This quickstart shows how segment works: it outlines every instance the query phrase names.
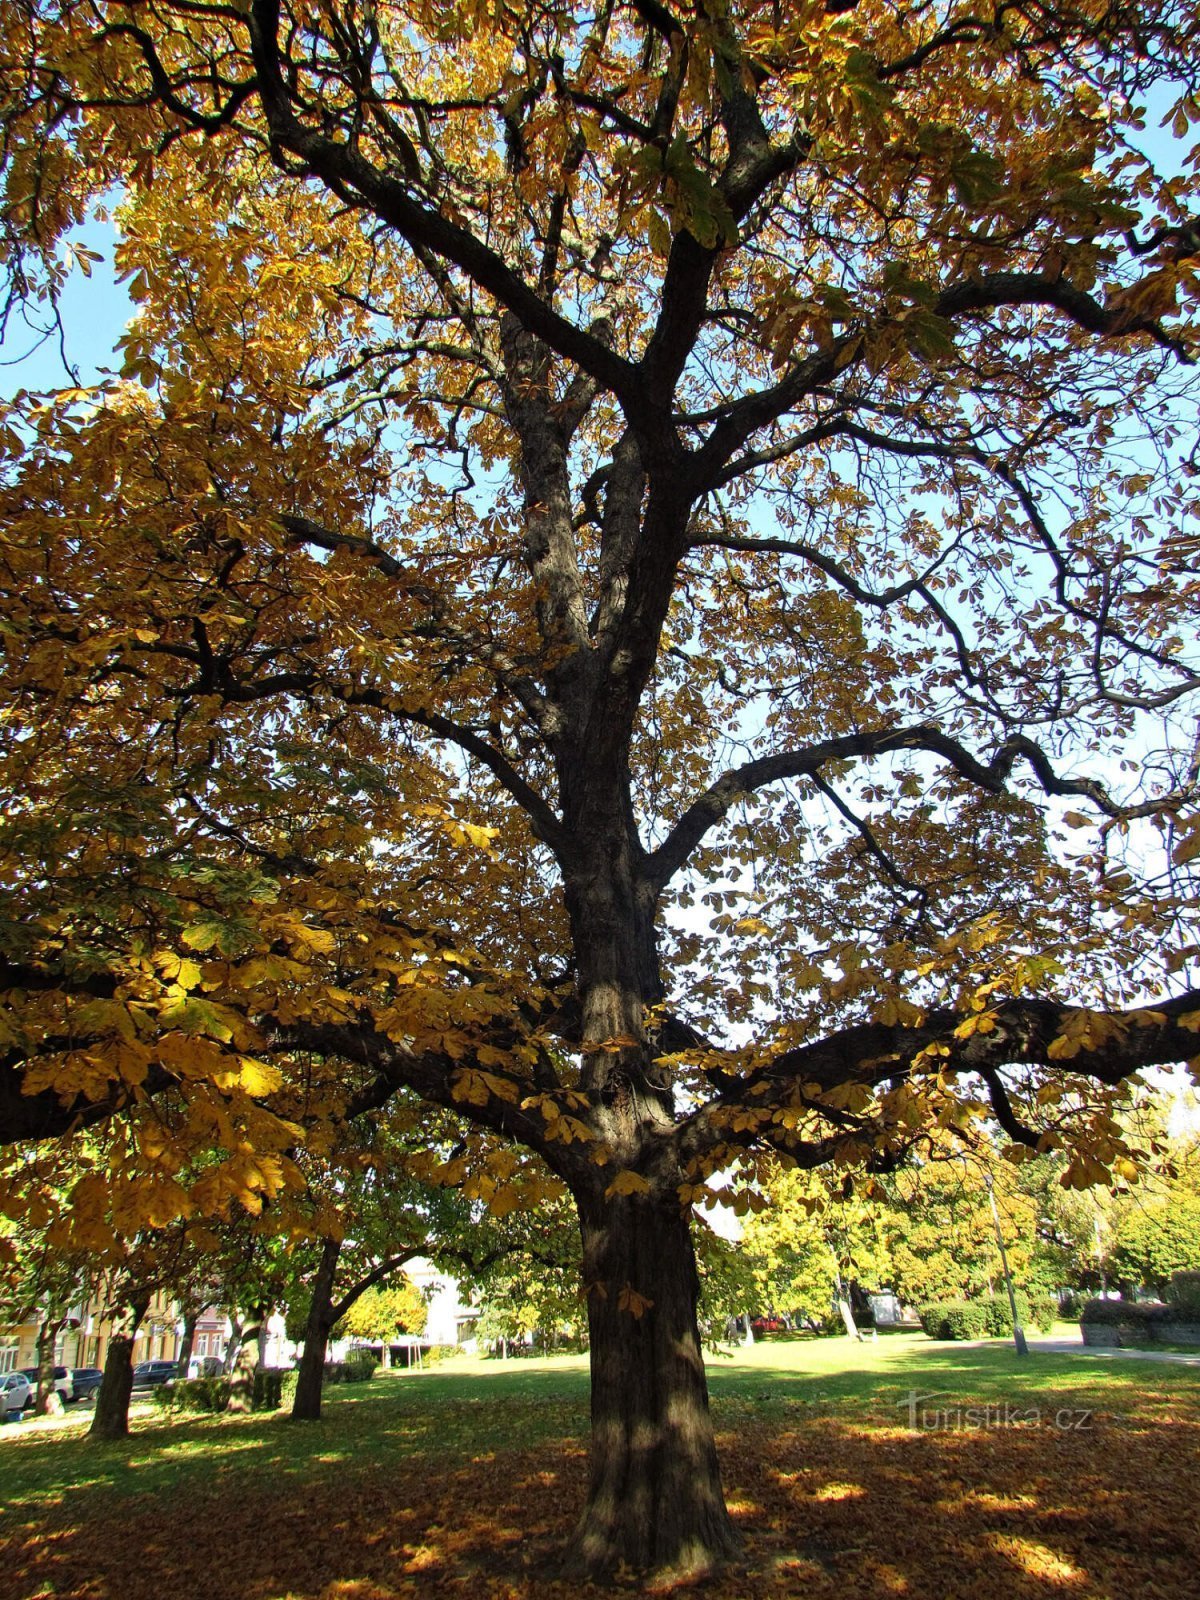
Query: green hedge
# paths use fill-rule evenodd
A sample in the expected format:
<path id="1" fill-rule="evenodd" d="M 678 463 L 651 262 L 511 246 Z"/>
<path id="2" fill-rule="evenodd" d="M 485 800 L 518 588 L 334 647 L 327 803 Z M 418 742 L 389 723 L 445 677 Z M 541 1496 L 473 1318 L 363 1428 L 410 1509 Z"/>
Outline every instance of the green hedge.
<path id="1" fill-rule="evenodd" d="M 233 1380 L 227 1374 L 184 1380 L 174 1380 L 155 1389 L 152 1396 L 155 1405 L 167 1411 L 192 1412 L 218 1414 L 225 1411 L 229 1404 Z M 294 1395 L 297 1375 L 293 1369 L 258 1367 L 253 1372 L 250 1408 L 254 1411 L 274 1411 L 284 1404 L 290 1405 Z"/>
<path id="2" fill-rule="evenodd" d="M 1123 1300 L 1095 1299 L 1087 1302 L 1083 1307 L 1080 1318 L 1081 1323 L 1086 1323 L 1149 1330 L 1171 1319 L 1171 1309 L 1160 1302 L 1135 1302 Z"/>
<path id="3" fill-rule="evenodd" d="M 460 1346 L 452 1344 L 435 1344 L 423 1349 L 422 1354 L 422 1364 L 428 1367 L 436 1365 L 460 1353 Z"/>
<path id="4" fill-rule="evenodd" d="M 945 1301 L 924 1306 L 918 1311 L 922 1327 L 929 1338 L 943 1340 L 968 1340 L 984 1338 L 988 1335 L 988 1307 L 985 1301 Z"/>
<path id="5" fill-rule="evenodd" d="M 379 1365 L 375 1358 L 369 1355 L 357 1355 L 346 1361 L 325 1363 L 323 1380 L 325 1384 L 348 1383 L 369 1381 Z"/>
<path id="6" fill-rule="evenodd" d="M 185 1380 L 174 1380 L 155 1389 L 152 1395 L 154 1404 L 164 1410 L 216 1414 L 225 1411 L 229 1402 L 231 1385 L 228 1376 L 211 1376 Z"/>
<path id="7" fill-rule="evenodd" d="M 1069 1321 L 1078 1320 L 1083 1306 L 1086 1302 L 1086 1295 L 1080 1291 L 1073 1289 L 1067 1289 L 1062 1292 L 1058 1302 L 1058 1311 L 1061 1318 Z"/>
<path id="8" fill-rule="evenodd" d="M 1031 1295 L 1018 1289 L 1015 1293 L 1018 1321 L 1023 1328 L 1035 1327 L 1042 1332 L 1049 1332 L 1058 1316 L 1058 1302 L 1052 1295 Z M 989 1332 L 997 1338 L 1011 1334 L 1011 1313 L 1007 1296 L 998 1294 L 989 1301 Z"/>
<path id="9" fill-rule="evenodd" d="M 928 1337 L 941 1340 L 966 1340 L 1009 1336 L 1012 1331 L 1011 1311 L 1006 1294 L 972 1300 L 951 1300 L 929 1304 L 919 1310 L 921 1325 Z M 1025 1328 L 1033 1326 L 1044 1332 L 1050 1330 L 1057 1313 L 1057 1303 L 1051 1295 L 1030 1297 L 1022 1291 L 1016 1291 L 1018 1322 Z"/>
<path id="10" fill-rule="evenodd" d="M 263 1367 L 254 1368 L 251 1407 L 253 1411 L 273 1411 L 279 1408 L 281 1403 L 283 1373 L 282 1369 Z"/>
<path id="11" fill-rule="evenodd" d="M 1172 1273 L 1166 1299 L 1174 1311 L 1185 1313 L 1189 1320 L 1200 1320 L 1200 1272 L 1189 1270 L 1178 1270 Z"/>

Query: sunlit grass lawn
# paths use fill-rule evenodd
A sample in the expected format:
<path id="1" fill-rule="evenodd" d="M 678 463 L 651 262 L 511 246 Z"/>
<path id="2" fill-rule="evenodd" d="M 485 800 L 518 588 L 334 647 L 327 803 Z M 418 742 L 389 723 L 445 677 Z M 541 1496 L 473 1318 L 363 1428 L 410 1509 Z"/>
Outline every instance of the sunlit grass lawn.
<path id="1" fill-rule="evenodd" d="M 426 1371 L 379 1373 L 371 1384 L 327 1388 L 322 1425 L 292 1425 L 286 1415 L 167 1419 L 150 1402 L 134 1405 L 130 1441 L 99 1445 L 85 1438 L 91 1413 L 76 1412 L 59 1422 L 9 1424 L 0 1431 L 0 1479 L 6 1509 L 37 1504 L 48 1496 L 83 1496 L 105 1488 L 124 1493 L 187 1491 L 203 1483 L 267 1474 L 302 1487 L 336 1469 L 369 1472 L 400 1457 L 427 1455 L 433 1465 L 554 1439 L 586 1437 L 589 1387 L 586 1355 L 498 1360 L 462 1356 Z M 717 1430 L 739 1425 L 746 1417 L 791 1426 L 807 1413 L 896 1422 L 906 1418 L 910 1392 L 933 1395 L 929 1408 L 992 1404 L 1051 1410 L 1057 1405 L 1121 1410 L 1127 1405 L 1153 1409 L 1179 1402 L 1200 1406 L 1200 1367 L 1167 1366 L 1038 1353 L 1020 1359 L 1005 1340 L 968 1348 L 914 1334 L 894 1334 L 856 1344 L 845 1338 L 775 1340 L 708 1354 L 708 1379 Z"/>
<path id="2" fill-rule="evenodd" d="M 85 1414 L 54 1425 L 27 1422 L 0 1428 L 0 1595 L 132 1600 L 143 1594 L 219 1600 L 373 1600 L 435 1592 L 429 1585 L 490 1577 L 497 1594 L 558 1594 L 558 1586 L 512 1579 L 512 1561 L 549 1550 L 565 1531 L 582 1494 L 588 1399 L 586 1357 L 501 1362 L 460 1358 L 429 1371 L 379 1375 L 371 1384 L 330 1389 L 322 1424 L 293 1424 L 285 1415 L 168 1420 L 148 1405 L 135 1409 L 131 1439 L 102 1446 L 86 1439 Z M 1178 1479 L 1178 1455 L 1195 1467 L 1200 1430 L 1200 1368 L 1037 1352 L 1021 1360 L 1005 1341 L 967 1349 L 915 1335 L 892 1335 L 859 1344 L 844 1339 L 767 1341 L 709 1359 L 710 1386 L 732 1506 L 748 1528 L 751 1552 L 778 1548 L 815 1567 L 807 1587 L 815 1595 L 836 1576 L 839 1594 L 858 1592 L 836 1549 L 808 1530 L 813 1519 L 832 1527 L 865 1495 L 873 1502 L 857 1558 L 865 1592 L 941 1596 L 959 1592 L 901 1569 L 899 1586 L 881 1578 L 879 1543 L 911 1488 L 919 1517 L 943 1516 L 945 1534 L 953 1527 L 942 1470 L 959 1494 L 1000 1495 L 992 1520 L 1043 1514 L 1049 1499 L 1109 1495 L 1108 1521 L 1125 1541 L 1116 1499 L 1139 1451 L 1169 1449 L 1163 1471 Z M 912 1431 L 907 1401 L 914 1390 L 946 1417 L 988 1406 L 987 1418 L 1021 1412 L 1021 1427 Z M 1117 1587 L 1092 1586 L 1077 1554 L 1057 1559 L 1084 1579 L 1034 1577 L 1030 1595 L 1116 1598 Z M 770 1563 L 721 1596 L 776 1594 Z M 1122 1597 L 1158 1592 L 1117 1561 Z M 206 1537 L 237 1559 L 191 1559 Z M 1180 1514 L 1194 1522 L 1195 1482 Z M 875 1482 L 880 1471 L 896 1476 L 890 1490 Z M 1083 1431 L 1060 1426 L 1089 1413 Z M 287 1555 L 268 1557 L 275 1539 Z"/>

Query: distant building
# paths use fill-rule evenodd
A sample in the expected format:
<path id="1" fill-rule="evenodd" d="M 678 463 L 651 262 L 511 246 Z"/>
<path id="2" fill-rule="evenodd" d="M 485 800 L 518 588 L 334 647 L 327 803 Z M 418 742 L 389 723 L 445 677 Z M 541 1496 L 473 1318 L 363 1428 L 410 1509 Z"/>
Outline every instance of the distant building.
<path id="1" fill-rule="evenodd" d="M 463 1302 L 458 1282 L 425 1258 L 415 1258 L 404 1267 L 405 1275 L 427 1297 L 428 1311 L 423 1343 L 427 1345 L 461 1345 L 473 1349 L 475 1324 L 480 1313 L 478 1308 Z"/>
<path id="2" fill-rule="evenodd" d="M 54 1364 L 76 1367 L 103 1367 L 111 1333 L 111 1324 L 102 1297 L 90 1297 L 70 1312 L 55 1341 Z M 161 1292 L 153 1296 L 133 1346 L 133 1362 L 151 1359 L 174 1359 L 179 1347 L 179 1331 L 176 1308 L 168 1295 Z M 34 1365 L 37 1360 L 37 1344 L 40 1328 L 38 1321 L 29 1321 L 0 1330 L 0 1373 Z"/>
<path id="3" fill-rule="evenodd" d="M 408 1345 L 460 1345 L 474 1349 L 474 1326 L 480 1310 L 463 1302 L 457 1282 L 422 1257 L 409 1262 L 405 1274 L 428 1297 L 427 1327 L 419 1340 L 405 1340 Z M 104 1367 L 112 1326 L 102 1296 L 92 1296 L 71 1311 L 55 1342 L 54 1364 L 78 1367 Z M 176 1359 L 182 1350 L 184 1323 L 180 1307 L 164 1292 L 153 1296 L 134 1343 L 132 1360 Z M 0 1328 L 0 1374 L 36 1364 L 39 1326 L 36 1320 Z M 224 1361 L 234 1327 L 226 1312 L 209 1306 L 198 1316 L 191 1355 Z M 297 1345 L 287 1337 L 285 1317 L 277 1311 L 269 1317 L 263 1353 L 267 1366 L 291 1366 L 297 1357 Z M 331 1357 L 339 1358 L 349 1351 L 351 1341 L 339 1340 L 331 1348 Z"/>

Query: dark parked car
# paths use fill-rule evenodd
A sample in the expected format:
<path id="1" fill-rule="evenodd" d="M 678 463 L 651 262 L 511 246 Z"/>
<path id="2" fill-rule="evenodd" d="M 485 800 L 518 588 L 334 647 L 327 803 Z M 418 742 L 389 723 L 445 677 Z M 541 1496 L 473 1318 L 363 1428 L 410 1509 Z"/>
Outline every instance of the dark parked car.
<path id="1" fill-rule="evenodd" d="M 72 1377 L 75 1399 L 89 1405 L 94 1403 L 103 1375 L 102 1369 L 94 1368 L 90 1369 L 72 1369 Z"/>
<path id="2" fill-rule="evenodd" d="M 177 1377 L 178 1363 L 174 1360 L 155 1359 L 141 1362 L 133 1367 L 133 1389 L 142 1389 L 158 1387 Z"/>

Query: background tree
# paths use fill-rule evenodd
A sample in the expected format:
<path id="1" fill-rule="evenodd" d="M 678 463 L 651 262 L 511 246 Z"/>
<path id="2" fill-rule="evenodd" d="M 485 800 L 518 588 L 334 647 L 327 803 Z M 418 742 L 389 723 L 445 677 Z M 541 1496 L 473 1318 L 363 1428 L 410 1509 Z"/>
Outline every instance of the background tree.
<path id="1" fill-rule="evenodd" d="M 893 1287 L 895 1277 L 885 1231 L 884 1190 L 872 1185 L 872 1198 L 831 1192 L 819 1174 L 792 1170 L 775 1173 L 766 1188 L 767 1207 L 747 1220 L 741 1245 L 756 1282 L 756 1306 L 787 1313 L 821 1329 L 854 1284 L 865 1292 Z"/>
<path id="2" fill-rule="evenodd" d="M 201 1181 L 256 1209 L 289 1187 L 297 1136 L 370 1079 L 401 1086 L 540 1156 L 578 1208 L 593 1374 L 592 1478 L 569 1564 L 590 1576 L 628 1565 L 700 1572 L 734 1550 L 707 1413 L 689 1212 L 716 1174 L 774 1149 L 803 1166 L 889 1166 L 928 1125 L 968 1128 L 990 1113 L 1018 1145 L 1064 1148 L 1073 1185 L 1101 1181 L 1129 1152 L 1113 1110 L 1136 1069 L 1194 1055 L 1195 811 L 1191 378 L 1197 244 L 1188 183 L 1140 152 L 1142 102 L 1165 96 L 1181 141 L 1197 113 L 1192 6 L 803 4 L 687 8 L 625 0 L 583 11 L 394 0 L 356 12 L 323 0 L 47 1 L 4 11 L 4 248 L 15 302 L 57 291 L 67 234 L 94 198 L 121 189 L 121 265 L 141 310 L 102 394 L 17 398 L 6 420 L 4 770 L 14 803 L 1 836 L 7 1048 L 0 1098 L 8 1138 L 43 1137 L 167 1092 L 212 1160 Z"/>
<path id="3" fill-rule="evenodd" d="M 1124 1289 L 1147 1288 L 1166 1299 L 1174 1271 L 1200 1271 L 1200 1146 L 1194 1138 L 1177 1142 L 1168 1171 L 1123 1195 L 1111 1214 L 1111 1243 L 1105 1264 L 1109 1277 Z"/>
<path id="4" fill-rule="evenodd" d="M 996 1230 L 984 1174 L 992 1179 L 1001 1231 L 1014 1281 L 1023 1288 L 1031 1287 L 1031 1269 L 1037 1246 L 1037 1208 L 1033 1199 L 1020 1188 L 1017 1171 L 985 1149 L 978 1158 L 932 1161 L 912 1172 L 898 1173 L 889 1184 L 889 1206 L 885 1226 L 894 1287 L 906 1303 L 916 1306 L 933 1301 L 1004 1293 L 1002 1266 L 997 1247 Z"/>
<path id="5" fill-rule="evenodd" d="M 546 1350 L 561 1342 L 580 1348 L 587 1346 L 587 1309 L 580 1290 L 580 1242 L 576 1218 L 567 1196 L 544 1201 L 536 1209 L 516 1208 L 477 1239 L 474 1256 L 463 1255 L 461 1270 L 480 1311 L 474 1335 L 485 1345 L 500 1344 L 504 1355 L 510 1342 L 523 1347 L 530 1341 Z"/>
<path id="6" fill-rule="evenodd" d="M 425 1331 L 428 1315 L 428 1306 L 419 1289 L 405 1275 L 401 1274 L 386 1286 L 376 1286 L 364 1292 L 335 1327 L 335 1333 L 382 1345 L 384 1366 L 389 1365 L 389 1346 L 398 1333 L 417 1337 Z"/>

